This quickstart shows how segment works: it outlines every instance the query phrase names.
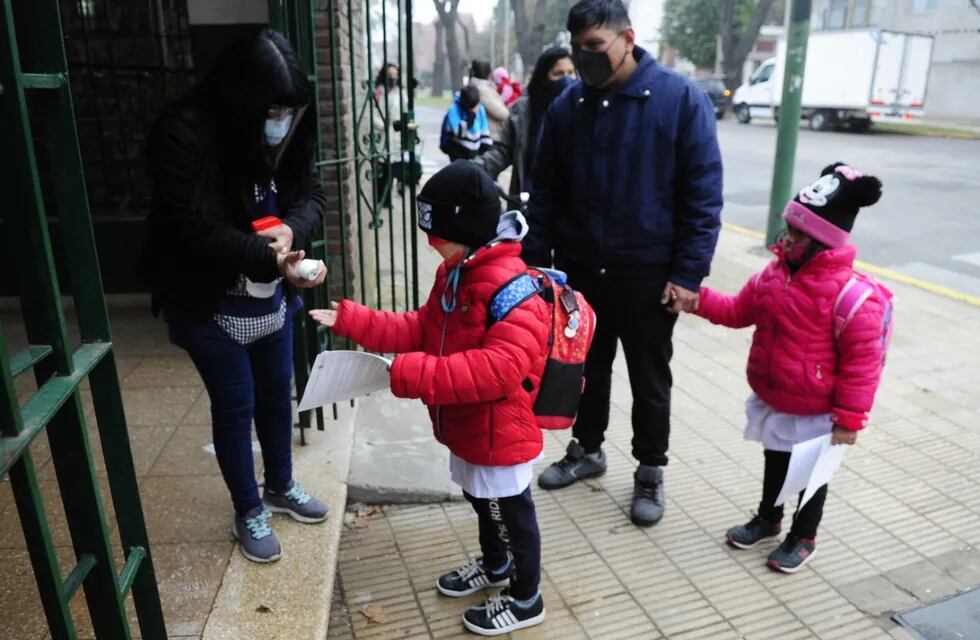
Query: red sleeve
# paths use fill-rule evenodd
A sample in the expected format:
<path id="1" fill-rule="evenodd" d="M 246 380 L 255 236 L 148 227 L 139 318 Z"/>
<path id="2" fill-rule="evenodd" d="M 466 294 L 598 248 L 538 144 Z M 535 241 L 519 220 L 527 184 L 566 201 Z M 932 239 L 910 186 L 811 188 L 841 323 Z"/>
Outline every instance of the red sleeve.
<path id="1" fill-rule="evenodd" d="M 483 346 L 442 357 L 418 353 L 409 353 L 395 358 L 391 371 L 392 391 L 397 397 L 421 399 L 426 405 L 461 404 L 488 402 L 505 397 L 516 389 L 528 375 L 534 365 L 544 354 L 547 346 L 548 327 L 542 314 L 538 312 L 540 301 L 532 300 L 511 311 L 504 319 L 493 324 L 487 332 Z"/>
<path id="2" fill-rule="evenodd" d="M 737 295 L 733 296 L 726 295 L 706 287 L 701 287 L 699 307 L 695 313 L 713 323 L 736 329 L 754 325 L 756 321 L 756 306 L 754 302 L 756 284 L 761 274 L 757 274 L 748 281 Z"/>
<path id="3" fill-rule="evenodd" d="M 868 413 L 872 408 L 876 391 L 880 381 L 883 364 L 882 324 L 885 308 L 881 301 L 872 296 L 862 304 L 857 313 L 849 322 L 838 339 L 839 361 L 839 372 L 834 392 L 834 407 L 832 412 L 834 423 L 849 430 L 860 430 L 866 426 Z"/>
<path id="4" fill-rule="evenodd" d="M 422 317 L 426 308 L 404 313 L 374 310 L 349 300 L 344 300 L 340 305 L 333 332 L 339 336 L 346 337 L 369 350 L 381 353 L 407 353 L 422 349 Z"/>

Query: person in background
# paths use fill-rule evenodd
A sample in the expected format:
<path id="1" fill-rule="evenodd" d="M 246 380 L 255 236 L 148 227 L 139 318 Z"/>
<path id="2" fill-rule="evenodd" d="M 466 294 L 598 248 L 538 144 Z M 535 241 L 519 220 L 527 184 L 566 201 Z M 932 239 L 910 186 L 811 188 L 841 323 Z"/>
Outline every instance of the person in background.
<path id="1" fill-rule="evenodd" d="M 493 140 L 490 133 L 486 112 L 480 101 L 480 94 L 477 88 L 468 84 L 460 90 L 443 120 L 440 142 L 440 149 L 449 156 L 451 161 L 459 159 L 472 159 L 493 146 Z"/>
<path id="2" fill-rule="evenodd" d="M 144 266 L 150 285 L 154 315 L 163 314 L 172 343 L 186 350 L 204 382 L 211 402 L 212 434 L 216 457 L 235 509 L 233 530 L 245 558 L 262 563 L 276 561 L 283 551 L 269 523 L 270 511 L 284 512 L 300 522 L 313 523 L 327 519 L 327 505 L 305 492 L 292 476 L 292 425 L 293 316 L 303 305 L 295 290 L 322 284 L 327 271 L 322 265 L 313 280 L 300 276 L 298 267 L 307 246 L 322 223 L 327 197 L 317 181 L 314 163 L 315 110 L 310 108 L 314 92 L 293 49 L 281 33 L 266 29 L 231 46 L 197 88 L 165 110 L 152 128 L 146 153 L 153 184 L 148 243 Z M 264 494 L 260 497 L 254 471 L 252 440 L 253 419 L 264 463 Z M 263 221 L 277 224 L 256 232 L 252 222 Z"/>
<path id="3" fill-rule="evenodd" d="M 757 515 L 746 524 L 730 528 L 725 537 L 734 548 L 749 549 L 780 534 L 784 508 L 776 503 L 787 475 L 794 444 L 830 434 L 832 444 L 855 444 L 859 432 L 865 427 L 881 377 L 892 314 L 887 291 L 854 274 L 855 249 L 849 236 L 860 208 L 874 205 L 882 195 L 881 181 L 840 162 L 825 167 L 820 178 L 788 203 L 783 216 L 788 225 L 782 240 L 772 249 L 777 257 L 762 271 L 751 277 L 737 295 L 726 295 L 706 287 L 701 289 L 697 314 L 716 324 L 738 329 L 755 325 L 746 373 L 752 392 L 746 403 L 745 439 L 764 445 L 764 471 L 762 493 Z M 769 568 L 787 573 L 797 572 L 816 555 L 816 536 L 828 491 L 826 484 L 796 510 L 788 536 L 767 558 Z"/>
<path id="4" fill-rule="evenodd" d="M 540 474 L 539 486 L 554 490 L 606 472 L 606 459 L 601 447 L 609 421 L 612 368 L 620 339 L 625 353 L 632 392 L 633 455 L 639 463 L 635 473 L 631 520 L 639 526 L 654 526 L 664 514 L 663 479 L 670 435 L 672 334 L 678 312 L 696 309 L 701 280 L 708 275 L 718 237 L 722 202 L 722 162 L 716 135 L 714 110 L 706 94 L 689 80 L 657 64 L 653 57 L 635 44 L 635 34 L 622 0 L 581 0 L 570 9 L 567 25 L 572 37 L 573 57 L 580 79 L 551 104 L 543 124 L 534 165 L 524 260 L 545 267 L 554 260 L 568 275 L 570 285 L 582 292 L 598 314 L 597 329 L 586 365 L 586 386 L 566 456 Z"/>
<path id="5" fill-rule="evenodd" d="M 574 81 L 576 76 L 570 53 L 567 49 L 557 47 L 546 50 L 537 60 L 528 88 L 528 92 L 515 103 L 501 135 L 491 148 L 473 161 L 481 166 L 496 180 L 501 172 L 511 166 L 510 195 L 517 195 L 524 191 L 530 191 L 528 172 L 534 161 L 537 139 L 548 107 Z"/>
<path id="6" fill-rule="evenodd" d="M 523 86 L 518 82 L 513 80 L 505 67 L 498 67 L 492 71 L 492 79 L 506 107 L 510 110 L 523 94 Z"/>
<path id="7" fill-rule="evenodd" d="M 398 354 L 391 364 L 391 390 L 396 397 L 420 399 L 428 407 L 436 439 L 449 448 L 451 479 L 460 486 L 477 515 L 481 557 L 438 578 L 435 588 L 445 596 L 462 599 L 479 592 L 504 587 L 503 591 L 465 612 L 462 622 L 469 631 L 486 636 L 502 635 L 543 622 L 546 614 L 541 590 L 541 541 L 531 489 L 533 465 L 542 451 L 543 439 L 526 385 L 539 384 L 544 371 L 550 325 L 550 311 L 540 296 L 527 297 L 499 320 L 492 322 L 491 304 L 500 288 L 526 272 L 519 244 L 528 228 L 521 212 L 502 212 L 496 183 L 470 162 L 457 161 L 439 171 L 427 181 L 418 197 L 418 225 L 443 259 L 427 302 L 419 309 L 405 313 L 380 311 L 346 300 L 328 310 L 311 310 L 310 315 L 325 326 L 372 351 Z"/>
<path id="8" fill-rule="evenodd" d="M 491 78 L 491 68 L 489 62 L 475 59 L 471 64 L 469 84 L 478 89 L 481 103 L 485 109 L 488 117 L 491 137 L 495 140 L 499 138 L 509 114 L 509 111 Z"/>
<path id="9" fill-rule="evenodd" d="M 402 108 L 407 108 L 407 99 L 401 87 L 399 67 L 387 62 L 379 71 L 375 81 L 375 108 L 373 112 L 373 126 L 379 137 L 377 145 L 380 153 L 389 153 L 386 157 L 376 159 L 375 164 L 375 174 L 376 194 L 383 206 L 391 206 L 391 188 L 393 179 L 401 175 L 401 160 L 391 161 L 390 153 L 398 153 L 401 149 L 400 138 L 400 121 Z"/>

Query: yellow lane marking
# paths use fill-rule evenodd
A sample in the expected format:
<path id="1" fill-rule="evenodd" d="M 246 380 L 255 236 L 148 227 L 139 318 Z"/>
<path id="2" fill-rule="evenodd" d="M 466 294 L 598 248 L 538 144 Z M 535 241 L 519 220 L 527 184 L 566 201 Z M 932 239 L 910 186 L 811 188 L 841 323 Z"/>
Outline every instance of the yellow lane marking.
<path id="1" fill-rule="evenodd" d="M 952 289 L 948 287 L 914 277 L 883 267 L 856 260 L 854 267 L 881 277 L 893 280 L 951 299 L 980 307 L 980 297 Z M 762 240 L 765 238 L 765 234 L 756 230 L 729 222 L 724 222 L 722 227 L 740 234 Z"/>

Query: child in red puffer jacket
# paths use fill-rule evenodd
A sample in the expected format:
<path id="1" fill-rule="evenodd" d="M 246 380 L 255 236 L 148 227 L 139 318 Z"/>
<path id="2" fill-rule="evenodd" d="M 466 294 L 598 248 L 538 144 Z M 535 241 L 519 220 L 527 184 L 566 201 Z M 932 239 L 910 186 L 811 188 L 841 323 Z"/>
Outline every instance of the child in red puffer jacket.
<path id="1" fill-rule="evenodd" d="M 868 288 L 869 297 L 853 306 L 853 315 L 837 336 L 835 329 L 835 307 L 854 276 L 855 248 L 847 242 L 859 208 L 874 204 L 881 196 L 881 182 L 839 162 L 825 168 L 819 180 L 799 193 L 783 212 L 788 227 L 783 240 L 772 249 L 777 258 L 748 282 L 736 296 L 728 296 L 705 287 L 701 290 L 698 314 L 717 324 L 735 328 L 756 325 L 746 373 L 753 392 L 746 404 L 748 421 L 744 438 L 764 443 L 765 467 L 762 497 L 757 515 L 748 523 L 728 530 L 726 539 L 733 547 L 751 549 L 764 539 L 779 536 L 783 507 L 774 505 L 786 477 L 793 445 L 831 432 L 833 444 L 854 444 L 872 406 L 884 359 L 883 327 L 890 304 L 878 289 Z M 768 556 L 769 567 L 792 574 L 815 556 L 815 538 L 827 493 L 826 484 L 794 515 L 792 529 L 782 544 Z"/>
<path id="2" fill-rule="evenodd" d="M 486 605 L 469 609 L 462 618 L 466 628 L 481 635 L 500 635 L 541 623 L 546 615 L 540 590 L 540 538 L 530 487 L 534 463 L 542 453 L 543 439 L 534 414 L 530 391 L 537 387 L 543 372 L 551 323 L 546 304 L 538 295 L 530 296 L 497 322 L 490 322 L 487 309 L 495 293 L 528 268 L 519 256 L 528 225 L 519 211 L 502 214 L 497 185 L 482 169 L 468 161 L 456 161 L 433 176 L 419 193 L 419 227 L 428 234 L 429 242 L 444 259 L 427 302 L 418 310 L 406 313 L 378 312 L 348 300 L 331 310 L 310 311 L 316 320 L 373 351 L 398 354 L 391 367 L 391 390 L 399 398 L 419 398 L 428 406 L 437 440 L 451 449 L 451 475 L 477 513 L 482 557 L 439 578 L 436 587 L 443 595 L 461 598 L 482 590 L 510 585 L 499 596 L 490 598 Z"/>

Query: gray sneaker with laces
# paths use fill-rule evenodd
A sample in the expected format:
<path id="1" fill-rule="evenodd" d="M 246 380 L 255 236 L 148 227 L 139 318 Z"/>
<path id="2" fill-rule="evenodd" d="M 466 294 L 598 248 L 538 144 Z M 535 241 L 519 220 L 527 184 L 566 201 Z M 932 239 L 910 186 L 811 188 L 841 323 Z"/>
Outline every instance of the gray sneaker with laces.
<path id="1" fill-rule="evenodd" d="M 606 472 L 606 459 L 602 450 L 592 453 L 586 453 L 583 447 L 573 439 L 568 445 L 565 457 L 550 466 L 539 476 L 538 483 L 541 488 L 547 490 L 560 489 L 569 486 L 582 479 L 599 477 Z"/>
<path id="2" fill-rule="evenodd" d="M 232 532 L 234 536 L 240 543 L 239 547 L 241 552 L 247 559 L 260 563 L 269 563 L 278 560 L 281 556 L 281 547 L 278 539 L 268 523 L 271 514 L 260 507 L 255 507 L 243 515 L 235 517 Z"/>
<path id="3" fill-rule="evenodd" d="M 303 523 L 319 523 L 325 521 L 328 515 L 328 506 L 322 501 L 308 494 L 296 481 L 292 481 L 286 491 L 278 493 L 265 489 L 263 493 L 263 502 L 267 510 L 271 512 L 287 514 L 297 521 Z"/>

